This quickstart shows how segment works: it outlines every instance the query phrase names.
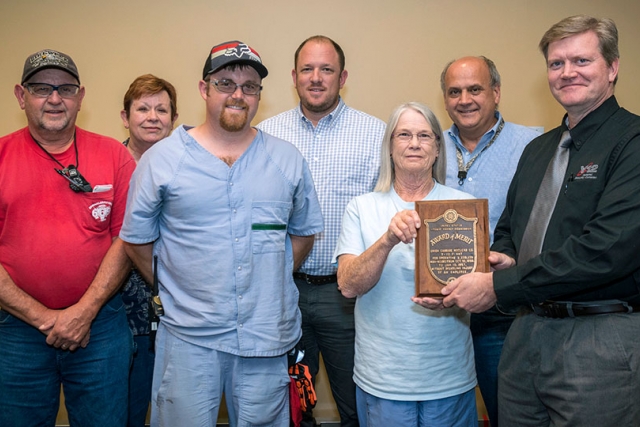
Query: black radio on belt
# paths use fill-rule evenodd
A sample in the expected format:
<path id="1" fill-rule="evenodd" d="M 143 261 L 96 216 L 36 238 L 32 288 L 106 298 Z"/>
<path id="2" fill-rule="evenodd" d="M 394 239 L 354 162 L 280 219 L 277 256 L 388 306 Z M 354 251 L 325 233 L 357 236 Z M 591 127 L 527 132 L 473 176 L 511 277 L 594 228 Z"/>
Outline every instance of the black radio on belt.
<path id="1" fill-rule="evenodd" d="M 158 256 L 154 254 L 153 269 L 153 281 L 149 303 L 149 310 L 150 338 L 150 346 L 153 351 L 154 348 L 155 338 L 159 323 L 159 317 L 164 316 L 164 311 L 158 292 Z"/>

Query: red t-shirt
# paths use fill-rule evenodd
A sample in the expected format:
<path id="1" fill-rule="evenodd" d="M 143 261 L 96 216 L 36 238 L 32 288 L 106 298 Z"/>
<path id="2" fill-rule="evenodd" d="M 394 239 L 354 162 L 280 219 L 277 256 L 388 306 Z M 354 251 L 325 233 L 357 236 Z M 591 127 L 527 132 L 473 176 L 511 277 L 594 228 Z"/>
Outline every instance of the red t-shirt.
<path id="1" fill-rule="evenodd" d="M 93 187 L 111 188 L 106 191 L 89 193 L 71 191 L 68 182 L 54 170 L 62 168 L 40 148 L 30 135 L 27 127 L 0 139 L 0 261 L 18 287 L 48 307 L 54 309 L 65 308 L 77 302 L 94 279 L 100 264 L 122 224 L 130 178 L 136 163 L 123 145 L 113 139 L 76 128 L 76 140 L 78 155 L 78 165 L 76 165 L 76 152 L 73 144 L 64 152 L 53 156 L 65 167 L 73 163 Z"/>

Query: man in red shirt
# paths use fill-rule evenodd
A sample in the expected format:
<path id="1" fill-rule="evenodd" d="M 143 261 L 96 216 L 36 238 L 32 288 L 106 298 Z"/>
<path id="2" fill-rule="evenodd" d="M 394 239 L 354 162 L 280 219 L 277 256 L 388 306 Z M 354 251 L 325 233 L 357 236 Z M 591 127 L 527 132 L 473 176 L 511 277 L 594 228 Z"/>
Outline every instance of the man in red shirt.
<path id="1" fill-rule="evenodd" d="M 62 384 L 71 425 L 112 426 L 125 425 L 127 405 L 127 378 L 132 349 L 132 342 L 120 296 L 116 294 L 130 266 L 118 235 L 122 222 L 130 176 L 135 166 L 133 158 L 118 141 L 76 128 L 75 123 L 86 90 L 80 84 L 77 67 L 69 56 L 53 50 L 44 50 L 27 57 L 21 83 L 15 86 L 14 93 L 27 118 L 28 126 L 0 139 L 0 347 L 0 425 L 24 426 L 54 425 Z"/>

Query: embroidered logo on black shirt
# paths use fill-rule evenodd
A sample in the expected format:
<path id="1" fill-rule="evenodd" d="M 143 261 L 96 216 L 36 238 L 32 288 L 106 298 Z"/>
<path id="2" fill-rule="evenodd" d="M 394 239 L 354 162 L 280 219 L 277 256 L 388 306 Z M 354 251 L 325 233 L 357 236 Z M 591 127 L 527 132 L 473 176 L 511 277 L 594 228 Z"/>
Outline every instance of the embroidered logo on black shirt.
<path id="1" fill-rule="evenodd" d="M 585 166 L 581 166 L 580 171 L 574 175 L 574 180 L 597 179 L 598 165 L 591 162 Z"/>

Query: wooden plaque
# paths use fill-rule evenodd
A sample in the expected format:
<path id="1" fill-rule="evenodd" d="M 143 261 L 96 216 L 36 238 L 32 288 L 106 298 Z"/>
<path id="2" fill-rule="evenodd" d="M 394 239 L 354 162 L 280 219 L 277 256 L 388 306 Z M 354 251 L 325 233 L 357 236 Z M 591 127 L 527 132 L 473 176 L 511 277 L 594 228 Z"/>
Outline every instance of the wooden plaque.
<path id="1" fill-rule="evenodd" d="M 415 203 L 415 208 L 422 220 L 415 243 L 416 265 L 415 274 L 416 296 L 442 298 L 441 289 L 450 281 L 470 272 L 490 272 L 489 260 L 489 245 L 488 199 L 470 199 L 466 200 L 420 201 Z"/>

